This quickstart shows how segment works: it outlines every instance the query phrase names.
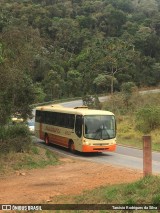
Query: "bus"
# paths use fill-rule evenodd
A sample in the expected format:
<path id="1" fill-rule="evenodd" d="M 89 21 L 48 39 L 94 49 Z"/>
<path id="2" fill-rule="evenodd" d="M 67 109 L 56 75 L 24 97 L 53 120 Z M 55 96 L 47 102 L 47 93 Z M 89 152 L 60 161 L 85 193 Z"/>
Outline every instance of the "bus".
<path id="1" fill-rule="evenodd" d="M 73 154 L 75 151 L 84 152 L 96 152 L 115 151 L 116 147 L 116 122 L 114 114 L 112 112 L 99 110 L 89 109 L 85 106 L 72 108 L 67 108 L 60 105 L 52 105 L 48 106 L 40 106 L 36 108 L 35 121 L 35 136 L 40 139 L 45 141 L 46 145 L 48 145 L 52 143 L 60 146 L 68 148 Z"/>

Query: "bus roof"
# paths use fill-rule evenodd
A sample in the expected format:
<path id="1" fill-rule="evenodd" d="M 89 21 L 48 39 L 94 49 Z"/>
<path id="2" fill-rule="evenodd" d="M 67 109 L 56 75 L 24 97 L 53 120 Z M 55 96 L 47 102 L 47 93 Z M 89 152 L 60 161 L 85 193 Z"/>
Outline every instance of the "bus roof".
<path id="1" fill-rule="evenodd" d="M 56 105 L 40 106 L 36 107 L 36 110 L 48 111 L 52 112 L 56 112 L 67 113 L 73 114 L 90 115 L 115 115 L 112 112 L 103 110 L 88 109 L 88 107 L 84 106 L 77 107 L 73 108 L 68 108 L 61 106 L 63 105 L 54 104 Z"/>

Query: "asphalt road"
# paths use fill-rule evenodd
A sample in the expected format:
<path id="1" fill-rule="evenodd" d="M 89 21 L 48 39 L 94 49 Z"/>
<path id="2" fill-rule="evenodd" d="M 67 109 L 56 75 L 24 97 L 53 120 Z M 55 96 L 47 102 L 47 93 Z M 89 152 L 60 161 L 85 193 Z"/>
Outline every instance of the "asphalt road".
<path id="1" fill-rule="evenodd" d="M 48 148 L 64 155 L 70 156 L 76 158 L 92 161 L 101 163 L 105 163 L 109 164 L 128 168 L 132 169 L 136 169 L 142 171 L 143 173 L 143 150 L 136 149 L 117 145 L 117 147 L 116 152 L 100 153 L 94 153 L 90 154 L 82 153 L 72 154 L 66 149 L 53 145 L 50 146 L 46 148 Z M 160 153 L 156 152 L 152 152 L 152 169 L 153 173 L 156 173 L 160 174 Z M 66 102 L 62 104 L 65 107 L 74 107 L 82 105 L 82 100 L 78 100 L 76 101 Z M 37 143 L 41 146 L 45 146 L 45 144 L 41 141 L 36 139 Z M 103 97 L 102 96 L 101 101 L 103 101 L 108 98 Z"/>
<path id="2" fill-rule="evenodd" d="M 53 150 L 58 153 L 66 156 L 89 161 L 101 163 L 106 163 L 112 165 L 133 169 L 139 170 L 143 173 L 143 151 L 141 150 L 121 146 L 117 145 L 117 148 L 115 152 L 95 153 L 79 153 L 73 154 L 68 151 L 69 150 L 55 145 L 46 146 L 43 141 L 35 139 L 36 143 L 40 146 L 44 147 L 48 149 Z M 153 173 L 154 173 L 160 174 L 160 153 L 156 152 L 152 152 L 152 169 Z"/>
<path id="3" fill-rule="evenodd" d="M 61 103 L 62 106 L 66 107 L 73 108 L 77 106 L 82 106 L 83 104 L 82 100 L 75 100 L 77 101 L 73 101 Z M 108 96 L 104 97 L 100 97 L 99 100 L 102 102 L 108 99 Z"/>

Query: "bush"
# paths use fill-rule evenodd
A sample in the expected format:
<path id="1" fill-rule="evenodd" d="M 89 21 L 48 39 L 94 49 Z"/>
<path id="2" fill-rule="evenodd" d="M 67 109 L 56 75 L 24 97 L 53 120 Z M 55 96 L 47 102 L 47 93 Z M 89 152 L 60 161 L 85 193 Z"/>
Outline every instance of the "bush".
<path id="1" fill-rule="evenodd" d="M 107 100 L 107 101 L 103 103 L 102 109 L 104 110 L 111 111 L 117 115 L 125 115 L 127 112 L 127 108 L 125 106 L 124 101 L 124 97 L 122 93 L 115 93 L 113 96 L 108 99 Z"/>
<path id="2" fill-rule="evenodd" d="M 142 132 L 145 133 L 150 133 L 151 131 L 160 127 L 160 107 L 153 106 L 151 107 L 144 107 L 138 110 L 136 114 L 136 128 Z"/>
<path id="3" fill-rule="evenodd" d="M 4 126 L 0 126 L 0 141 L 3 141 L 7 136 L 7 132 L 5 127 Z"/>
<path id="4" fill-rule="evenodd" d="M 5 154 L 6 154 L 12 151 L 13 152 L 29 152 L 31 145 L 31 139 L 29 135 L 29 131 L 27 127 L 27 126 L 19 124 L 15 125 L 7 127 L 0 127 L 0 130 L 2 130 L 0 134 L 0 153 Z"/>
<path id="5" fill-rule="evenodd" d="M 22 124 L 18 124 L 8 127 L 7 134 L 9 138 L 10 138 L 22 137 L 20 136 L 25 137 L 29 135 L 29 131 L 27 126 Z"/>
<path id="6" fill-rule="evenodd" d="M 138 93 L 134 87 L 135 91 L 132 92 L 132 96 L 128 100 L 126 105 L 126 98 L 124 94 L 125 93 L 119 92 L 121 93 L 114 93 L 114 94 L 111 98 L 107 99 L 107 101 L 103 103 L 102 109 L 111 111 L 115 113 L 117 115 L 131 115 L 138 110 L 142 108 L 149 107 L 156 107 L 160 105 L 160 93 L 144 94 L 140 94 L 139 91 Z"/>

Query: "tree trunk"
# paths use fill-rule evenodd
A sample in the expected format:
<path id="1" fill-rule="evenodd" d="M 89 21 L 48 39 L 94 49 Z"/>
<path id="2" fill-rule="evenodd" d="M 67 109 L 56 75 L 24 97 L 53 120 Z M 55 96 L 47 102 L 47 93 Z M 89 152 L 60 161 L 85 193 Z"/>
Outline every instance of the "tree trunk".
<path id="1" fill-rule="evenodd" d="M 112 69 L 111 82 L 111 96 L 113 96 L 114 88 L 114 78 L 113 67 Z"/>

